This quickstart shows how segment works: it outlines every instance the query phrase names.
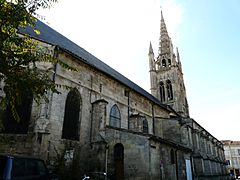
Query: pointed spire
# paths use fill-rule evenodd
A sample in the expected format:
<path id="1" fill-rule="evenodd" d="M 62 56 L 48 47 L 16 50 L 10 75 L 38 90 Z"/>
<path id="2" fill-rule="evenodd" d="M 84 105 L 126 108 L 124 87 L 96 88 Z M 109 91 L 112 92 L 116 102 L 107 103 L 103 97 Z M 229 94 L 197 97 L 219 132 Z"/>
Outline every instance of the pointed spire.
<path id="1" fill-rule="evenodd" d="M 166 53 L 170 53 L 171 39 L 169 37 L 166 26 L 163 16 L 162 9 L 161 12 L 161 18 L 160 33 L 159 48 L 159 53 L 161 54 Z"/>
<path id="2" fill-rule="evenodd" d="M 161 19 L 160 32 L 161 37 L 162 36 L 166 36 L 168 39 L 169 37 L 167 30 L 167 29 L 163 15 L 162 10 L 161 11 Z"/>
<path id="3" fill-rule="evenodd" d="M 153 49 L 152 46 L 151 42 L 150 40 L 149 53 L 150 54 L 155 54 L 153 53 Z"/>
<path id="4" fill-rule="evenodd" d="M 162 9 L 161 12 L 161 23 L 162 21 L 165 25 L 165 22 L 163 16 Z"/>

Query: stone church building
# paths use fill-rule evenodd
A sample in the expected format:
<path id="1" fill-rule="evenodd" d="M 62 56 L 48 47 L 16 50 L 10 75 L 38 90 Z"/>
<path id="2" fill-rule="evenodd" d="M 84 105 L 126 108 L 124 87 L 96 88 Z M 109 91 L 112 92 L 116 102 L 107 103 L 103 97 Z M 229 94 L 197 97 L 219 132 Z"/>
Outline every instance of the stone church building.
<path id="1" fill-rule="evenodd" d="M 57 83 L 71 87 L 71 89 L 59 88 L 57 93 L 48 92 L 48 102 L 43 101 L 40 105 L 33 101 L 32 97 L 26 96 L 22 105 L 17 108 L 22 121 L 18 123 L 13 120 L 9 110 L 2 111 L 0 117 L 5 128 L 0 131 L 0 153 L 20 154 L 41 157 L 52 167 L 72 167 L 79 178 L 87 172 L 107 172 L 113 179 L 120 180 L 124 179 L 135 180 L 176 180 L 227 179 L 223 144 L 189 116 L 188 106 L 179 51 L 174 52 L 172 43 L 167 31 L 166 24 L 162 15 L 160 32 L 159 53 L 155 57 L 151 43 L 148 51 L 151 83 L 151 95 L 146 91 L 94 56 L 45 24 L 39 21 L 36 22 L 36 27 L 42 34 L 36 35 L 30 27 L 20 31 L 20 33 L 30 35 L 44 46 L 48 47 L 52 55 L 69 64 L 78 68 L 78 72 L 67 71 L 58 64 L 39 64 L 39 68 L 51 70 L 51 79 Z M 4 95 L 0 89 L 0 96 Z"/>

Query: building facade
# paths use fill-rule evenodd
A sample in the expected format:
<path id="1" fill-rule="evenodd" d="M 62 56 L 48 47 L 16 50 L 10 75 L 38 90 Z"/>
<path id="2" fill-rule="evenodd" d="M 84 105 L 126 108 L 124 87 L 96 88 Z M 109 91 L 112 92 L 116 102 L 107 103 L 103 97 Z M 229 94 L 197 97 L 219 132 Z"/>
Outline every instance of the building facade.
<path id="1" fill-rule="evenodd" d="M 240 176 L 240 141 L 222 140 L 222 141 L 224 148 L 224 152 L 226 160 L 228 167 L 227 165 L 228 172 L 232 177 L 236 178 Z"/>
<path id="2" fill-rule="evenodd" d="M 169 38 L 164 20 L 162 15 L 159 54 L 156 60 L 150 43 L 149 55 L 151 86 L 152 95 L 86 51 L 40 21 L 36 21 L 36 27 L 42 34 L 36 35 L 31 28 L 21 29 L 20 33 L 30 35 L 44 46 L 47 46 L 52 54 L 61 60 L 78 68 L 78 72 L 67 71 L 57 64 L 39 64 L 38 68 L 52 70 L 51 78 L 57 83 L 71 87 L 71 89 L 58 88 L 58 92 L 48 92 L 48 102 L 43 101 L 40 105 L 33 101 L 31 95 L 26 95 L 22 104 L 17 110 L 22 120 L 19 124 L 14 121 L 9 109 L 2 110 L 0 118 L 4 127 L 0 134 L 0 153 L 6 153 L 21 154 L 41 157 L 51 166 L 56 168 L 59 173 L 64 172 L 61 177 L 67 179 L 65 171 L 69 170 L 69 174 L 78 178 L 88 172 L 106 172 L 114 179 L 160 179 L 164 180 L 201 179 L 227 179 L 225 166 L 225 162 L 222 143 L 213 136 L 193 119 L 189 117 L 186 93 L 179 54 L 175 55 Z M 4 96 L 2 90 L 0 96 Z"/>

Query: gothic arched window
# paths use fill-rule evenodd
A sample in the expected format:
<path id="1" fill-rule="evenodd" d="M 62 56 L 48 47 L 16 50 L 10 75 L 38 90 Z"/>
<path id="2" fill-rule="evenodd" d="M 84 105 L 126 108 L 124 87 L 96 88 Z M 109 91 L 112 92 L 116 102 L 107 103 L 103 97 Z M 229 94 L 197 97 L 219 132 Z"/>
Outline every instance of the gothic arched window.
<path id="1" fill-rule="evenodd" d="M 111 126 L 120 128 L 121 126 L 121 115 L 118 107 L 116 106 L 118 105 L 113 105 L 110 112 L 110 124 L 109 122 L 110 126 Z"/>
<path id="2" fill-rule="evenodd" d="M 13 115 L 10 106 L 7 106 L 6 110 L 1 112 L 0 122 L 2 119 L 3 127 L 2 133 L 25 134 L 27 134 L 30 120 L 31 116 L 32 103 L 33 97 L 32 93 L 27 92 L 23 92 L 22 96 L 21 97 L 21 103 L 15 105 L 16 110 L 20 119 L 19 121 L 16 120 Z"/>
<path id="3" fill-rule="evenodd" d="M 160 85 L 160 101 L 163 102 L 165 101 L 165 91 L 164 84 L 161 80 Z"/>
<path id="4" fill-rule="evenodd" d="M 171 61 L 172 60 L 168 59 L 168 67 L 172 66 L 171 65 Z"/>
<path id="5" fill-rule="evenodd" d="M 166 61 L 165 59 L 162 59 L 162 67 L 166 67 L 167 66 Z"/>
<path id="6" fill-rule="evenodd" d="M 80 122 L 79 118 L 80 112 L 81 99 L 80 94 L 77 89 L 73 89 L 68 93 L 66 101 L 64 119 L 62 133 L 62 138 L 64 139 L 75 140 L 79 140 L 79 126 Z"/>
<path id="7" fill-rule="evenodd" d="M 148 133 L 148 122 L 146 118 L 144 116 L 143 123 L 143 133 Z"/>
<path id="8" fill-rule="evenodd" d="M 172 85 L 170 80 L 167 80 L 167 94 L 168 100 L 172 100 L 173 98 L 173 94 Z"/>

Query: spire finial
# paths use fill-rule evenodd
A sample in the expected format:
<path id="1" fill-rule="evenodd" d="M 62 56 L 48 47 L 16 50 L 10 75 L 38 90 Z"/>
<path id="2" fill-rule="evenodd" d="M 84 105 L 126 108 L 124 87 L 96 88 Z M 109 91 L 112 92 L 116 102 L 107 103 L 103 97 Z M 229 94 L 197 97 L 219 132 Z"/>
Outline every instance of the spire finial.
<path id="1" fill-rule="evenodd" d="M 149 53 L 149 54 L 153 54 L 153 50 L 152 45 L 150 40 Z"/>
<path id="2" fill-rule="evenodd" d="M 162 7 L 160 5 L 161 13 L 161 19 L 163 19 Z"/>
<path id="3" fill-rule="evenodd" d="M 164 25 L 166 27 L 163 15 L 162 8 L 161 10 L 161 26 Z"/>

